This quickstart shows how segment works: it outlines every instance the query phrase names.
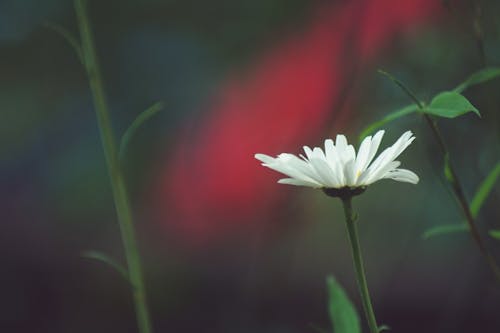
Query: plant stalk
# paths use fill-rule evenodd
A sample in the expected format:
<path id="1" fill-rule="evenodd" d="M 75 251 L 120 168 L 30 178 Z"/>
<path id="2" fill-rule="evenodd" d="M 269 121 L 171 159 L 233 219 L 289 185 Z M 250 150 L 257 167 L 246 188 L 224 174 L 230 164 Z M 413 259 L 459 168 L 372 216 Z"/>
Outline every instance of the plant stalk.
<path id="1" fill-rule="evenodd" d="M 115 206 L 118 218 L 127 265 L 128 277 L 133 288 L 132 292 L 139 329 L 140 333 L 148 333 L 152 332 L 143 279 L 140 257 L 137 245 L 131 209 L 123 175 L 119 160 L 105 96 L 102 78 L 99 68 L 85 0 L 74 0 L 75 7 L 81 39 L 84 63 L 93 97 L 100 135 L 111 183 Z"/>
<path id="2" fill-rule="evenodd" d="M 352 197 L 348 197 L 342 198 L 348 234 L 351 247 L 353 261 L 355 268 L 356 276 L 364 311 L 368 324 L 371 333 L 378 333 L 378 327 L 372 305 L 367 283 L 359 240 L 356 222 L 352 208 Z"/>
<path id="3" fill-rule="evenodd" d="M 450 154 L 440 130 L 435 121 L 427 114 L 423 113 L 425 119 L 439 145 L 441 151 L 448 166 L 450 179 L 448 179 L 465 217 L 472 237 L 494 274 L 497 280 L 500 282 L 500 269 L 494 258 L 485 245 L 483 240 L 476 226 L 474 217 L 470 209 L 470 206 L 465 196 L 462 185 L 458 177 L 454 167 L 450 159 Z"/>
<path id="4" fill-rule="evenodd" d="M 436 123 L 429 114 L 425 113 L 424 105 L 416 96 L 413 92 L 400 81 L 390 74 L 379 69 L 379 73 L 380 73 L 386 76 L 400 87 L 414 102 L 423 115 L 433 134 L 439 146 L 445 162 L 448 167 L 449 174 L 447 178 L 451 185 L 454 193 L 461 207 L 466 219 L 470 233 L 477 246 L 493 272 L 498 282 L 500 282 L 500 268 L 492 254 L 488 250 L 476 226 L 474 217 L 470 209 L 470 206 L 464 194 L 463 188 L 452 163 L 450 159 L 450 154 L 443 137 Z"/>

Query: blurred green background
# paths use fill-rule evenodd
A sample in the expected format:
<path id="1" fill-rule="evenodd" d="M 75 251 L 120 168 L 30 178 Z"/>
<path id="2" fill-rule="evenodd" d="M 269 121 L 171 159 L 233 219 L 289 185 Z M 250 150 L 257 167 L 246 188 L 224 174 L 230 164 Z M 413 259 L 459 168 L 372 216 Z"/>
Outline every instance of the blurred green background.
<path id="1" fill-rule="evenodd" d="M 284 0 L 226 1 L 126 1 L 90 2 L 90 11 L 116 132 L 123 132 L 140 111 L 161 99 L 167 108 L 145 125 L 132 142 L 126 168 L 144 262 L 150 307 L 156 332 L 312 332 L 309 323 L 329 328 L 326 309 L 325 276 L 333 272 L 361 310 L 348 249 L 340 203 L 310 189 L 282 189 L 293 193 L 280 218 L 294 221 L 271 236 L 230 239 L 202 248 L 189 248 L 155 223 L 150 211 L 151 192 L 165 156 L 176 142 L 175 130 L 188 120 L 207 115 L 203 106 L 228 72 L 247 66 L 260 54 L 286 36 L 300 30 L 313 9 L 326 1 Z M 108 178 L 84 70 L 69 45 L 43 23 L 56 22 L 77 33 L 72 4 L 66 0 L 1 0 L 0 5 L 0 207 L 2 212 L 0 330 L 4 332 L 136 332 L 135 320 L 128 285 L 108 266 L 79 257 L 82 251 L 96 248 L 122 260 L 122 252 Z M 386 181 L 374 186 L 353 202 L 360 215 L 361 239 L 377 317 L 398 332 L 500 332 L 500 289 L 466 232 L 423 240 L 421 234 L 433 225 L 462 222 L 461 212 L 444 179 L 438 150 L 424 121 L 414 114 L 389 125 L 384 146 L 408 129 L 415 131 L 417 140 L 402 157 L 403 165 L 417 172 L 422 180 L 418 187 Z M 375 72 L 378 67 L 393 73 L 425 100 L 442 90 L 453 87 L 482 66 L 473 31 L 474 1 L 449 1 L 453 8 L 442 20 L 396 40 L 379 54 L 372 69 L 357 76 L 358 95 L 345 132 L 353 142 L 361 128 L 410 101 L 392 82 Z M 478 185 L 499 160 L 500 79 L 469 89 L 465 94 L 482 113 L 481 120 L 472 114 L 439 122 L 469 199 Z M 500 66 L 500 2 L 481 1 L 486 63 Z M 488 238 L 486 230 L 500 227 L 499 190 L 496 186 L 479 214 L 478 225 L 494 254 L 500 258 L 500 242 Z"/>

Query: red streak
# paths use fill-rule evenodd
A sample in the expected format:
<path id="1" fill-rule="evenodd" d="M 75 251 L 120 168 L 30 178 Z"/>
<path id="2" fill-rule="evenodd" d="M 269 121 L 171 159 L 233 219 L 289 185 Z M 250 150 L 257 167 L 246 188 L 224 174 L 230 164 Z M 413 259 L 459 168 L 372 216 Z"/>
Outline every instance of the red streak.
<path id="1" fill-rule="evenodd" d="M 194 240 L 210 239 L 214 236 L 224 236 L 237 230 L 245 231 L 271 223 L 269 210 L 278 206 L 292 189 L 276 184 L 279 174 L 263 168 L 253 157 L 255 153 L 276 154 L 282 152 L 296 152 L 305 143 L 318 144 L 325 134 L 325 128 L 333 128 L 328 122 L 343 119 L 344 114 L 332 108 L 342 97 L 343 88 L 347 85 L 353 66 L 369 64 L 379 52 L 399 34 L 433 17 L 439 9 L 439 0 L 400 1 L 396 0 L 374 0 L 370 1 L 348 1 L 320 8 L 305 31 L 298 33 L 261 56 L 246 74 L 233 73 L 219 89 L 209 109 L 209 114 L 195 134 L 185 129 L 169 159 L 163 179 L 160 197 L 167 213 L 162 215 L 165 220 Z M 345 126 L 344 122 L 334 124 L 337 129 Z"/>

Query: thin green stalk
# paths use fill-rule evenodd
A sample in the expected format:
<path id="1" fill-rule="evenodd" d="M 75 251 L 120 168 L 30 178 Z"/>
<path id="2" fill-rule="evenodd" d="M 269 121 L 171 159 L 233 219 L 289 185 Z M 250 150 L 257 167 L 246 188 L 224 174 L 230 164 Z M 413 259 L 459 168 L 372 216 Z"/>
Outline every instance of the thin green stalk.
<path id="1" fill-rule="evenodd" d="M 448 173 L 447 179 L 450 183 L 454 193 L 461 207 L 467 222 L 471 236 L 477 245 L 481 253 L 490 267 L 498 281 L 500 282 L 500 268 L 492 254 L 488 250 L 476 226 L 474 217 L 471 212 L 469 204 L 465 196 L 462 185 L 458 177 L 454 167 L 450 159 L 450 154 L 443 137 L 436 122 L 434 120 L 429 114 L 425 113 L 424 105 L 416 96 L 413 92 L 400 81 L 390 74 L 379 69 L 379 73 L 380 73 L 386 76 L 400 87 L 414 102 L 423 115 L 433 134 L 440 147 Z"/>
<path id="2" fill-rule="evenodd" d="M 378 327 L 372 305 L 367 283 L 359 240 L 356 221 L 352 208 L 352 197 L 345 197 L 347 198 L 342 198 L 348 234 L 351 247 L 352 255 L 356 273 L 357 281 L 362 301 L 363 307 L 368 324 L 371 333 L 378 333 Z"/>
<path id="3" fill-rule="evenodd" d="M 476 0 L 474 3 L 473 28 L 475 38 L 481 64 L 481 67 L 486 67 L 487 63 L 485 48 L 484 44 L 484 35 L 481 24 L 482 13 L 482 9 L 480 1 Z"/>
<path id="4" fill-rule="evenodd" d="M 424 107 L 422 103 L 410 89 L 399 80 L 389 73 L 379 69 L 378 72 L 379 73 L 387 77 L 401 88 L 412 100 L 417 106 L 421 111 Z"/>
<path id="5" fill-rule="evenodd" d="M 448 169 L 448 180 L 459 203 L 467 222 L 469 229 L 471 235 L 488 264 L 499 282 L 500 282 L 500 269 L 494 258 L 487 248 L 476 226 L 474 217 L 471 211 L 470 206 L 465 196 L 462 185 L 458 177 L 454 167 L 450 159 L 450 154 L 443 137 L 436 122 L 428 115 L 424 113 L 424 117 L 438 143 Z"/>
<path id="6" fill-rule="evenodd" d="M 86 8 L 86 0 L 75 0 L 75 10 L 77 15 L 82 45 L 83 57 L 93 97 L 102 144 L 110 178 L 115 205 L 121 232 L 121 236 L 126 258 L 129 278 L 133 288 L 132 292 L 139 329 L 140 333 L 148 333 L 152 331 L 147 305 L 141 265 L 135 234 L 132 215 L 124 179 L 119 160 L 111 124 L 101 76 L 99 68 L 90 25 Z"/>

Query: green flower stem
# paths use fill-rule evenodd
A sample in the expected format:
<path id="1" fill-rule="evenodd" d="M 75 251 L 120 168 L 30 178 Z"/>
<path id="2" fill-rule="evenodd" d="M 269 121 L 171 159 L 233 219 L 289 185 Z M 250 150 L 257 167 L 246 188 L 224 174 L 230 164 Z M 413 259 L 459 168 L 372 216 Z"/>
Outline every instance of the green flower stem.
<path id="1" fill-rule="evenodd" d="M 112 187 L 115 205 L 121 232 L 121 236 L 127 262 L 128 276 L 133 289 L 133 298 L 140 333 L 148 333 L 152 332 L 147 305 L 140 258 L 137 246 L 131 210 L 122 171 L 119 160 L 111 124 L 101 76 L 99 68 L 90 25 L 86 8 L 86 0 L 75 0 L 74 4 L 77 16 L 81 38 L 84 64 L 86 69 L 92 93 L 104 152 Z"/>
<path id="2" fill-rule="evenodd" d="M 449 175 L 447 178 L 451 185 L 454 193 L 462 209 L 468 225 L 470 233 L 477 245 L 481 253 L 490 267 L 498 281 L 500 282 L 500 269 L 495 259 L 488 250 L 476 226 L 475 220 L 470 208 L 470 206 L 465 196 L 462 185 L 458 177 L 454 167 L 450 159 L 450 154 L 443 137 L 436 122 L 428 115 L 424 113 L 424 117 L 432 132 L 439 146 L 449 170 Z"/>
<path id="3" fill-rule="evenodd" d="M 352 197 L 348 197 L 342 198 L 348 234 L 351 247 L 353 260 L 355 268 L 358 285 L 362 301 L 363 307 L 368 324 L 371 333 L 378 333 L 378 327 L 372 305 L 365 274 L 362 256 L 355 217 L 352 208 Z"/>

